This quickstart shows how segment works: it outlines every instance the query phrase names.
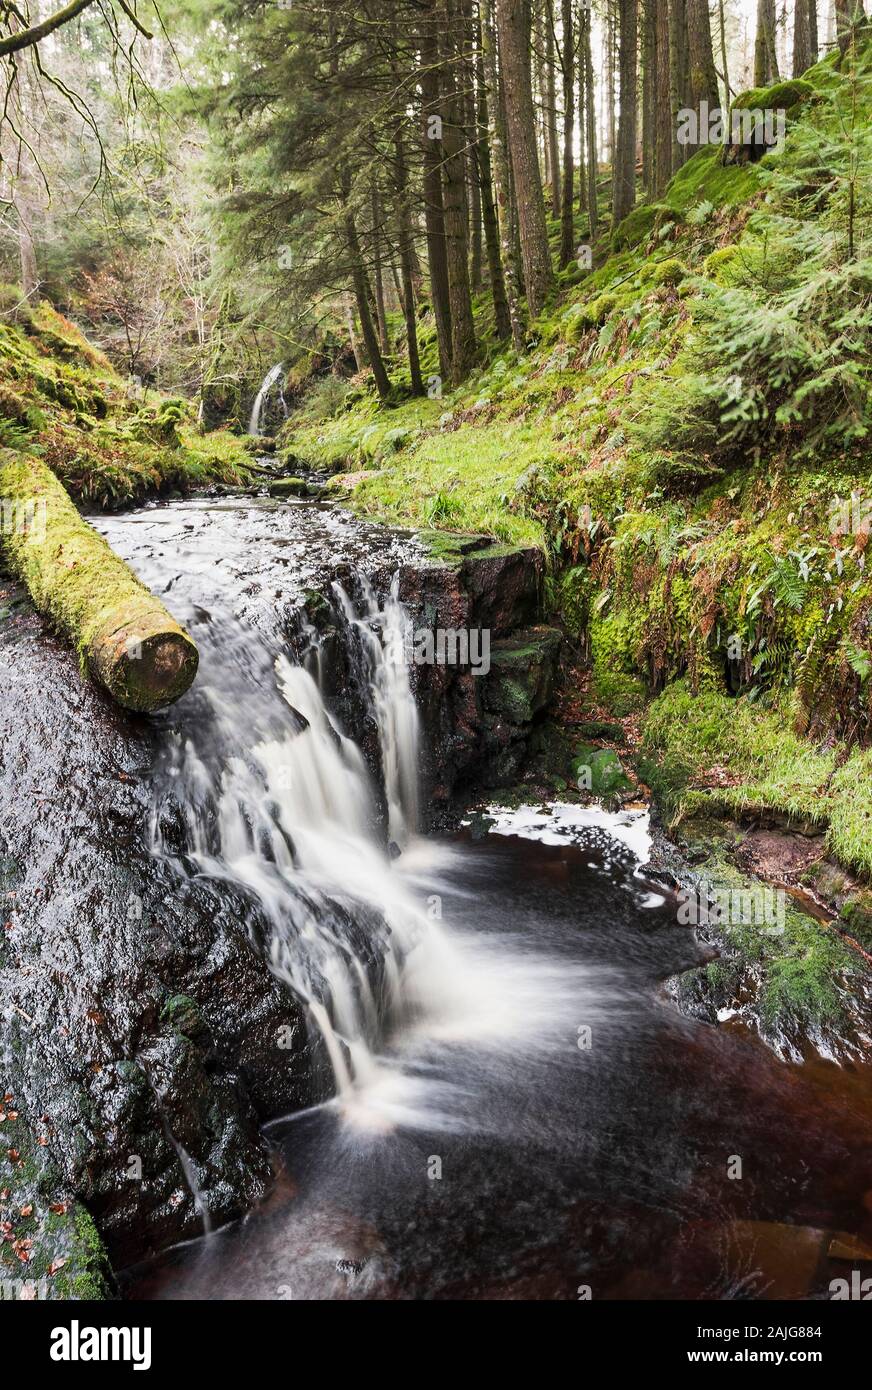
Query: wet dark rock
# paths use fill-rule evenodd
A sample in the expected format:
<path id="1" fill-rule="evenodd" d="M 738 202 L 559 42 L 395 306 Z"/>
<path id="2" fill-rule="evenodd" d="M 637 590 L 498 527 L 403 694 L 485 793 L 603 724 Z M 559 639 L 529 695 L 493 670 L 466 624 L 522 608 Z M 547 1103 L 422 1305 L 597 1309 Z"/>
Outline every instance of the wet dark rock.
<path id="1" fill-rule="evenodd" d="M 6 1042 L 5 1090 L 15 1096 L 23 1114 L 46 1117 L 40 1127 L 61 1199 L 82 1201 L 95 1219 L 116 1264 L 203 1229 L 180 1150 L 215 1225 L 246 1211 L 271 1181 L 271 1159 L 258 1124 L 306 1102 L 306 1037 L 298 1007 L 269 971 L 245 927 L 250 914 L 233 895 L 171 878 L 146 851 L 150 809 L 149 774 L 154 752 L 149 722 L 123 713 L 79 677 L 74 658 L 24 603 L 0 623 L 0 674 L 5 695 L 0 716 L 0 856 L 4 925 L 0 945 Z"/>
<path id="2" fill-rule="evenodd" d="M 424 771 L 426 798 L 436 813 L 455 793 L 474 786 L 501 788 L 517 781 L 535 750 L 537 732 L 553 696 L 562 638 L 557 629 L 535 626 L 541 608 L 542 556 L 535 548 L 494 544 L 489 538 L 438 532 L 421 537 L 429 550 L 429 561 L 401 571 L 400 598 L 407 604 L 416 629 L 487 633 L 490 659 L 477 665 L 422 664 L 414 668 L 417 698 L 430 749 L 438 750 Z"/>
<path id="3" fill-rule="evenodd" d="M 176 854 L 184 871 L 187 835 L 182 808 L 169 796 L 155 805 L 151 776 L 167 728 L 118 709 L 80 678 L 73 655 L 54 638 L 23 595 L 9 589 L 0 623 L 0 676 L 5 696 L 0 714 L 0 892 L 3 905 L 0 962 L 7 1045 L 5 1085 L 25 1116 L 44 1116 L 39 1126 L 51 1175 L 44 1193 L 92 1216 L 117 1267 L 203 1230 L 204 1214 L 215 1227 L 256 1205 L 272 1182 L 272 1158 L 259 1126 L 319 1098 L 322 1081 L 299 1006 L 269 970 L 262 948 L 268 932 L 252 902 L 232 887 L 181 874 L 147 851 L 155 817 L 166 855 Z M 485 537 L 454 537 L 441 555 L 403 566 L 401 593 L 417 626 L 488 630 L 491 641 L 490 671 L 435 664 L 414 669 L 427 746 L 438 751 L 426 775 L 437 813 L 456 789 L 480 779 L 495 787 L 516 781 L 550 703 L 561 640 L 556 630 L 535 627 L 541 594 L 542 557 L 532 549 L 495 545 Z M 342 721 L 374 765 L 378 755 L 365 671 L 356 666 L 329 586 L 334 575 L 351 585 L 354 567 L 330 557 L 312 568 L 309 591 L 276 598 L 276 626 L 300 652 L 307 646 L 307 622 L 321 633 L 320 657 Z M 312 901 L 314 913 L 332 912 L 336 929 L 378 985 L 386 945 L 384 920 L 358 909 Z M 252 604 L 267 580 L 256 567 L 263 548 L 250 548 Z M 397 563 L 395 550 L 382 542 L 385 570 L 373 576 L 384 587 Z M 32 1150 L 39 1138 L 28 1121 L 27 1142 Z"/>
<path id="4" fill-rule="evenodd" d="M 553 697 L 558 658 L 562 641 L 562 634 L 554 628 L 542 627 L 523 630 L 509 638 L 498 639 L 490 645 L 491 670 L 484 685 L 484 704 L 488 711 L 500 715 L 515 725 L 524 726 L 530 724 L 547 708 Z"/>
<path id="5" fill-rule="evenodd" d="M 609 801 L 632 790 L 632 785 L 616 753 L 609 749 L 596 748 L 591 745 L 581 745 L 576 749 L 571 765 L 572 775 L 579 787 L 597 798 Z"/>

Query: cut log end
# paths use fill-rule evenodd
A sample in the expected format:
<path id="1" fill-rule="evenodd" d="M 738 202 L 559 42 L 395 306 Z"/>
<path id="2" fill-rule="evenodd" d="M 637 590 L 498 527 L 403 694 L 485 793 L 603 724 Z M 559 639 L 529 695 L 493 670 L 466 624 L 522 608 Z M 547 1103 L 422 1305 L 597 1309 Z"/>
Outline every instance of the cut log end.
<path id="1" fill-rule="evenodd" d="M 161 709 L 175 702 L 187 691 L 196 676 L 199 660 L 196 644 L 178 627 L 170 623 L 144 632 L 142 624 L 132 623 L 93 641 L 88 661 L 95 676 L 118 703 L 132 710 L 146 713 Z"/>

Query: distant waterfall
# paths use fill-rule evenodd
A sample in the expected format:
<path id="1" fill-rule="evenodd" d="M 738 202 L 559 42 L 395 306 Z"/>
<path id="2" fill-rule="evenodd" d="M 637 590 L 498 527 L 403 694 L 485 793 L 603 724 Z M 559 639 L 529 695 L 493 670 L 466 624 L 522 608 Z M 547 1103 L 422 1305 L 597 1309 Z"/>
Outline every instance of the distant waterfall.
<path id="1" fill-rule="evenodd" d="M 283 373 L 284 364 L 280 362 L 276 364 L 268 371 L 254 400 L 249 423 L 248 433 L 253 436 L 261 435 L 261 421 L 265 403 L 273 386 Z"/>
<path id="2" fill-rule="evenodd" d="M 164 842 L 160 813 L 155 822 L 154 849 L 183 871 L 231 883 L 255 897 L 270 928 L 266 948 L 272 969 L 302 1001 L 323 1041 L 340 1097 L 372 1082 L 379 1068 L 374 1057 L 393 1017 L 426 1009 L 426 991 L 449 974 L 448 946 L 439 929 L 392 868 L 389 850 L 377 833 L 377 802 L 362 752 L 331 715 L 320 689 L 320 654 L 316 644 L 310 669 L 268 649 L 261 633 L 238 628 L 211 636 L 221 679 L 201 689 L 211 706 L 212 720 L 197 721 L 197 732 L 172 744 L 166 789 L 185 825 L 183 855 Z M 364 578 L 355 579 L 356 603 L 338 584 L 333 587 L 346 633 L 347 657 L 363 677 L 380 746 L 391 840 L 404 847 L 417 829 L 418 718 L 401 651 L 406 622 L 395 580 L 384 603 Z"/>

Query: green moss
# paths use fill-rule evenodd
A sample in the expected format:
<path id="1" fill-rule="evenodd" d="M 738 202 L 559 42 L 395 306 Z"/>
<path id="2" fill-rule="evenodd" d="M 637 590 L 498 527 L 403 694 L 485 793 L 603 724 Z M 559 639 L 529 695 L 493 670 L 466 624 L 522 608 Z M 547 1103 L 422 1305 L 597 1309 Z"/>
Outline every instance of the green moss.
<path id="1" fill-rule="evenodd" d="M 724 166 L 721 162 L 721 145 L 711 145 L 698 150 L 673 177 L 664 195 L 665 203 L 675 211 L 683 213 L 703 200 L 710 202 L 715 209 L 735 206 L 750 199 L 761 186 L 760 174 L 756 165 Z"/>
<path id="2" fill-rule="evenodd" d="M 580 307 L 579 320 L 588 327 L 597 327 L 601 325 L 617 305 L 617 297 L 613 293 L 605 292 Z"/>
<path id="3" fill-rule="evenodd" d="M 833 775 L 830 787 L 830 807 L 828 841 L 833 854 L 847 867 L 859 869 L 865 877 L 872 879 L 872 750 L 856 749 L 844 762 Z"/>
<path id="4" fill-rule="evenodd" d="M 598 702 L 615 718 L 623 718 L 641 708 L 646 696 L 645 684 L 639 671 L 637 656 L 639 634 L 636 622 L 627 611 L 617 611 L 605 616 L 596 613 L 590 620 L 589 632 L 592 657 L 594 692 Z"/>
<path id="5" fill-rule="evenodd" d="M 310 486 L 305 479 L 294 477 L 277 479 L 270 482 L 268 490 L 271 496 L 279 497 L 306 496 L 310 490 Z"/>
<path id="6" fill-rule="evenodd" d="M 610 800 L 631 790 L 632 784 L 626 774 L 619 758 L 613 751 L 584 744 L 576 748 L 571 760 L 570 769 L 573 777 L 580 790 L 586 791 L 595 797 Z"/>
<path id="7" fill-rule="evenodd" d="M 685 681 L 675 682 L 649 707 L 644 724 L 642 752 L 648 780 L 663 799 L 674 820 L 706 805 L 740 814 L 766 810 L 777 812 L 802 824 L 825 825 L 832 805 L 828 785 L 836 761 L 833 752 L 817 752 L 788 728 L 779 714 L 761 709 L 744 699 L 731 699 L 710 689 L 695 694 Z M 718 775 L 712 789 L 699 789 L 709 779 L 712 769 L 726 769 L 727 776 Z"/>
<path id="8" fill-rule="evenodd" d="M 713 279 L 720 279 L 729 268 L 735 264 L 738 254 L 738 248 L 734 245 L 721 247 L 710 253 L 703 262 L 704 273 Z"/>
<path id="9" fill-rule="evenodd" d="M 736 110 L 788 111 L 814 95 L 815 87 L 811 82 L 801 79 L 792 79 L 761 88 L 753 88 L 739 94 L 733 101 L 732 108 Z"/>
<path id="10" fill-rule="evenodd" d="M 861 890 L 852 894 L 844 904 L 840 913 L 840 918 L 849 933 L 868 951 L 872 951 L 872 890 Z"/>
<path id="11" fill-rule="evenodd" d="M 631 249 L 637 246 L 650 235 L 654 228 L 658 213 L 663 205 L 652 203 L 641 205 L 633 209 L 620 223 L 613 236 L 613 245 L 615 250 Z"/>
<path id="12" fill-rule="evenodd" d="M 0 322 L 0 412 L 29 438 L 11 437 L 8 428 L 0 433 L 7 446 L 30 447 L 39 452 L 74 497 L 100 507 L 118 507 L 170 489 L 185 492 L 212 482 L 240 485 L 249 481 L 248 458 L 241 441 L 221 431 L 217 436 L 200 436 L 189 423 L 190 407 L 187 402 L 165 399 L 150 391 L 137 406 L 129 399 L 126 388 L 103 355 L 88 343 L 78 329 L 43 301 L 25 321 L 18 312 L 13 321 Z"/>
<path id="13" fill-rule="evenodd" d="M 783 922 L 766 923 L 765 915 L 731 913 L 719 924 L 729 954 L 705 968 L 708 980 L 714 992 L 740 990 L 744 973 L 750 970 L 759 977 L 758 996 L 762 1023 L 768 1034 L 793 1033 L 801 1036 L 811 1029 L 847 1023 L 845 994 L 852 976 L 863 968 L 859 960 L 841 940 L 838 934 L 804 913 L 788 896 L 783 901 Z M 758 895 L 765 889 L 762 882 L 740 870 L 733 861 L 731 841 L 726 837 L 712 837 L 705 822 L 687 825 L 688 839 L 696 854 L 698 876 L 714 891 L 736 895 L 731 901 L 746 901 L 748 893 Z"/>
<path id="14" fill-rule="evenodd" d="M 3 1143 L 0 1147 L 0 1184 L 9 1194 L 3 1203 L 4 1217 L 10 1224 L 0 1248 L 0 1277 L 18 1289 L 17 1297 L 28 1296 L 23 1286 L 30 1285 L 29 1296 L 49 1300 L 87 1299 L 102 1300 L 113 1296 L 113 1280 L 105 1250 L 89 1212 L 65 1190 L 46 1145 L 40 1145 L 31 1124 L 19 1110 L 11 1119 L 12 1106 L 7 1105 L 1 1126 Z M 30 1242 L 27 1262 L 19 1262 L 14 1245 L 19 1240 Z"/>
<path id="15" fill-rule="evenodd" d="M 135 709 L 154 709 L 179 697 L 195 677 L 198 657 L 195 645 L 162 605 L 79 514 L 53 474 L 38 459 L 0 451 L 0 495 L 20 508 L 21 521 L 4 535 L 4 555 L 13 571 L 23 581 L 39 610 L 47 614 L 73 644 L 81 662 L 120 703 Z"/>
<path id="16" fill-rule="evenodd" d="M 206 1026 L 198 1005 L 189 995 L 179 994 L 169 998 L 161 1008 L 160 1017 L 161 1023 L 167 1025 L 174 1031 L 189 1038 L 193 1039 L 207 1031 Z"/>
<path id="17" fill-rule="evenodd" d="M 655 265 L 653 273 L 653 283 L 658 286 L 664 285 L 677 286 L 688 274 L 687 268 L 676 258 L 667 258 Z"/>

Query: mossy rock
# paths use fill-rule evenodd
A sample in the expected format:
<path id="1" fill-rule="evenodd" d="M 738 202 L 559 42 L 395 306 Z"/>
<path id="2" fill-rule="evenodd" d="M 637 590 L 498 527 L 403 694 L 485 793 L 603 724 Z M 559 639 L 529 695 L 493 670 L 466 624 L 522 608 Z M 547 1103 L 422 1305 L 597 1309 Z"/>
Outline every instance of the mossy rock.
<path id="1" fill-rule="evenodd" d="M 797 78 L 774 84 L 768 87 L 754 88 L 739 94 L 732 103 L 732 110 L 789 111 L 797 105 L 815 95 L 815 88 L 810 82 Z"/>
<path id="2" fill-rule="evenodd" d="M 719 281 L 729 277 L 724 274 L 735 264 L 740 255 L 738 246 L 732 245 L 719 248 L 709 254 L 703 262 L 703 271 L 709 278 Z"/>
<path id="3" fill-rule="evenodd" d="M 182 441 L 178 431 L 188 412 L 187 403 L 180 399 L 169 399 L 162 402 L 156 411 L 146 410 L 140 411 L 131 422 L 131 429 L 135 437 L 154 444 L 175 449 L 182 447 Z"/>
<path id="4" fill-rule="evenodd" d="M 580 790 L 588 792 L 595 797 L 610 800 L 632 790 L 632 784 L 625 772 L 617 754 L 612 750 L 596 748 L 587 744 L 577 747 L 570 765 L 572 776 Z"/>
<path id="5" fill-rule="evenodd" d="M 536 628 L 491 643 L 490 656 L 491 669 L 486 678 L 484 701 L 486 708 L 511 724 L 521 726 L 529 724 L 546 708 L 552 698 L 562 635 L 556 628 Z"/>
<path id="6" fill-rule="evenodd" d="M 651 235 L 655 227 L 658 215 L 663 209 L 663 205 L 655 203 L 644 204 L 633 209 L 619 224 L 612 237 L 612 244 L 615 252 L 634 248 Z"/>
<path id="7" fill-rule="evenodd" d="M 52 1160 L 44 1124 L 25 1116 L 20 1109 L 12 1120 L 8 1106 L 3 1124 L 3 1144 L 0 1150 L 0 1186 L 4 1191 L 3 1211 L 9 1226 L 0 1249 L 0 1278 L 3 1298 L 39 1301 L 70 1300 L 106 1300 L 116 1295 L 106 1251 L 88 1210 L 67 1191 Z M 27 1262 L 19 1261 L 12 1242 L 29 1241 Z"/>
<path id="8" fill-rule="evenodd" d="M 584 335 L 589 329 L 600 327 L 606 320 L 617 304 L 617 296 L 609 292 L 604 292 L 592 300 L 580 306 L 567 331 L 567 337 L 569 341 L 576 341 Z"/>
<path id="9" fill-rule="evenodd" d="M 6 384 L 0 383 L 0 414 L 17 423 L 27 425 L 28 413 L 31 408 L 30 404 L 23 396 L 9 388 Z"/>
<path id="10" fill-rule="evenodd" d="M 197 1004 L 189 995 L 179 994 L 173 996 L 165 1002 L 160 1013 L 160 1021 L 177 1033 L 192 1040 L 207 1034 L 208 1028 Z"/>
<path id="11" fill-rule="evenodd" d="M 558 280 L 561 284 L 568 285 L 579 283 L 582 281 L 586 272 L 584 272 L 575 260 L 558 273 Z"/>
<path id="12" fill-rule="evenodd" d="M 297 477 L 276 479 L 270 482 L 268 487 L 269 495 L 277 498 L 307 496 L 310 492 L 310 484 L 304 479 Z"/>
<path id="13" fill-rule="evenodd" d="M 594 720 L 580 722 L 576 727 L 575 731 L 578 736 L 586 740 L 618 742 L 622 744 L 626 741 L 622 724 L 606 721 Z"/>
<path id="14" fill-rule="evenodd" d="M 656 265 L 652 278 L 654 284 L 658 286 L 676 286 L 685 279 L 689 272 L 682 262 L 676 258 L 667 258 Z"/>

